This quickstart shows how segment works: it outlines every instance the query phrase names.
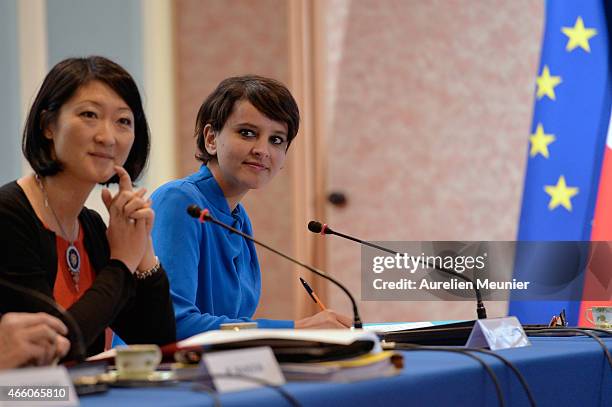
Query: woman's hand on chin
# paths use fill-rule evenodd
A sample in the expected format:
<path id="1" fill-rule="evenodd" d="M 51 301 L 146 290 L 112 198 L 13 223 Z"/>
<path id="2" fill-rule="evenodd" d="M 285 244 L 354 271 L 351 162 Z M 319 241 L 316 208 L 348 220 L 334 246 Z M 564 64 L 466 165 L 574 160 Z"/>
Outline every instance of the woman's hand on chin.
<path id="1" fill-rule="evenodd" d="M 102 199 L 109 213 L 109 225 L 107 231 L 107 238 L 110 246 L 111 258 L 120 260 L 129 268 L 131 272 L 135 272 L 149 248 L 150 244 L 150 233 L 154 216 L 149 204 L 142 197 L 145 190 L 133 191 L 130 177 L 126 170 L 117 165 L 115 169 L 119 178 L 119 190 L 114 197 L 107 188 L 102 191 Z"/>

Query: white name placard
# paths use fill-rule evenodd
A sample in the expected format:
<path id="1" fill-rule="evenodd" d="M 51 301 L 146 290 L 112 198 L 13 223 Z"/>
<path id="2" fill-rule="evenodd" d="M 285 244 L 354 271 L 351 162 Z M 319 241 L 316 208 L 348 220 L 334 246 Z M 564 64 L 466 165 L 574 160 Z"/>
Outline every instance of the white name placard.
<path id="1" fill-rule="evenodd" d="M 281 385 L 285 384 L 285 379 L 270 347 L 256 347 L 243 349 L 215 352 L 204 354 L 202 360 L 202 367 L 205 372 L 212 377 L 212 381 L 217 391 L 221 393 L 245 390 L 264 386 L 264 384 Z M 256 380 L 248 380 L 252 378 Z"/>
<path id="2" fill-rule="evenodd" d="M 477 320 L 465 346 L 475 348 L 483 348 L 487 347 L 494 350 L 522 347 L 531 345 L 531 344 L 520 323 L 516 317 L 510 317 L 483 319 Z"/>

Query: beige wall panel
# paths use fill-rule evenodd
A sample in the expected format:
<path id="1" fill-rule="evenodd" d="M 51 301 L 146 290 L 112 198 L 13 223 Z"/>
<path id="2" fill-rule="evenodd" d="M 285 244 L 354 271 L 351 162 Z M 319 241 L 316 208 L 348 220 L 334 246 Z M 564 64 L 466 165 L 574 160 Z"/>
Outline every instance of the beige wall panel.
<path id="1" fill-rule="evenodd" d="M 424 1 L 361 0 L 357 1 L 333 0 L 328 3 L 327 23 L 328 35 L 328 99 L 334 102 L 329 108 L 329 189 L 346 192 L 350 204 L 344 209 L 328 207 L 328 222 L 337 230 L 371 240 L 513 240 L 516 236 L 533 99 L 534 80 L 538 63 L 544 4 L 539 0 L 504 1 L 454 0 Z M 475 314 L 473 303 L 441 303 L 361 302 L 363 320 L 419 320 L 473 318 Z M 329 270 L 360 293 L 360 247 L 330 235 L 328 239 Z M 328 301 L 335 308 L 348 312 L 347 299 L 330 289 Z M 505 314 L 505 303 L 489 304 L 489 315 Z"/>

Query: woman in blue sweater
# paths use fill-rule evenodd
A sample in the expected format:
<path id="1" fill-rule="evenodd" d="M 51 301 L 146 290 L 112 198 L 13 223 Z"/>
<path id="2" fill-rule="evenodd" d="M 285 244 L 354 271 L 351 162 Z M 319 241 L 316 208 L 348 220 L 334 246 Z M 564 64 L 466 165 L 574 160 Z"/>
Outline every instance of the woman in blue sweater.
<path id="1" fill-rule="evenodd" d="M 243 76 L 224 79 L 204 102 L 198 113 L 195 132 L 199 153 L 197 157 L 203 164 L 198 172 L 160 187 L 152 196 L 156 219 L 152 235 L 156 253 L 168 271 L 177 324 L 177 339 L 182 339 L 208 330 L 217 329 L 223 323 L 250 321 L 257 307 L 261 289 L 260 269 L 254 244 L 211 223 L 200 224 L 186 214 L 186 208 L 193 204 L 208 209 L 213 217 L 252 236 L 251 222 L 240 201 L 249 190 L 259 188 L 267 184 L 283 166 L 290 143 L 296 135 L 299 127 L 299 112 L 296 102 L 286 87 L 275 80 L 256 76 Z M 330 310 L 326 310 L 307 318 L 296 321 L 257 319 L 259 328 L 341 328 L 351 326 L 352 319 Z"/>

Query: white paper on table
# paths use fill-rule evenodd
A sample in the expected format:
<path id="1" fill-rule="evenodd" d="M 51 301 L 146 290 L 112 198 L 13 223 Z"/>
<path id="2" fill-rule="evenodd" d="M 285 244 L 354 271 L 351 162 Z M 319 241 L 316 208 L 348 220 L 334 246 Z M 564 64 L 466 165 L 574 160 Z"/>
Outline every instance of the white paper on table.
<path id="1" fill-rule="evenodd" d="M 113 348 L 108 350 L 92 356 L 86 359 L 86 361 L 95 361 L 110 358 L 114 358 L 116 355 L 116 350 L 117 349 Z"/>
<path id="2" fill-rule="evenodd" d="M 364 330 L 369 331 L 380 333 L 408 330 L 414 329 L 423 328 L 434 326 L 431 322 L 407 322 L 405 323 L 394 323 L 386 324 L 388 323 L 376 324 L 367 324 L 364 326 Z"/>
<path id="3" fill-rule="evenodd" d="M 193 346 L 203 346 L 237 342 L 264 339 L 279 339 L 309 341 L 343 345 L 348 345 L 356 341 L 369 341 L 373 342 L 376 348 L 379 343 L 379 339 L 374 332 L 358 329 L 293 329 L 247 329 L 239 331 L 225 330 L 210 331 L 202 333 L 181 341 L 177 343 L 177 348 Z"/>

